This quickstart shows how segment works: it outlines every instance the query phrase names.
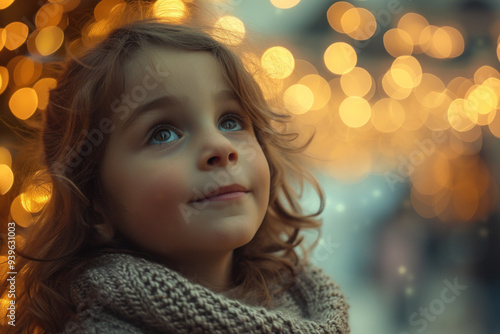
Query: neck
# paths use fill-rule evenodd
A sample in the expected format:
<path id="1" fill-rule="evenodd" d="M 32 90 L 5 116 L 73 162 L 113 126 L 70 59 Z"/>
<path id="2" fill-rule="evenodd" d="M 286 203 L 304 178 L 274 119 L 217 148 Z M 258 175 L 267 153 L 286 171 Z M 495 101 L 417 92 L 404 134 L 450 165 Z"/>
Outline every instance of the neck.
<path id="1" fill-rule="evenodd" d="M 179 272 L 186 277 L 216 292 L 220 292 L 230 288 L 231 282 L 232 263 L 233 257 L 233 251 L 229 253 L 219 254 L 209 254 L 202 256 L 198 254 L 192 256 L 188 255 L 181 258 L 176 258 L 175 263 L 169 262 L 168 264 L 175 270 Z"/>

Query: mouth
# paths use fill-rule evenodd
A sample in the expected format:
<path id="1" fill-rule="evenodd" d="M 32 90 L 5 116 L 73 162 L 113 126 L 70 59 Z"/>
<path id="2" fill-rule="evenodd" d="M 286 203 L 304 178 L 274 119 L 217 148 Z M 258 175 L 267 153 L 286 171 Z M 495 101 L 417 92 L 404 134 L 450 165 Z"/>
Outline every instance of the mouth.
<path id="1" fill-rule="evenodd" d="M 250 191 L 248 189 L 238 184 L 231 184 L 233 185 L 224 186 L 217 189 L 208 193 L 203 195 L 204 196 L 191 201 L 191 203 L 198 203 L 210 201 L 224 201 L 236 199 L 241 197 Z"/>

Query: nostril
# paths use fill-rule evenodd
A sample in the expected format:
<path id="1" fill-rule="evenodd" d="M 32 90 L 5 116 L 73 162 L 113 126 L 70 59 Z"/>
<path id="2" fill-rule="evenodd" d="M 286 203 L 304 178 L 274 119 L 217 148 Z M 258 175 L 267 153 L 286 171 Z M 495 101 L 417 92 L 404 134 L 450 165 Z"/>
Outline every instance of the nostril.
<path id="1" fill-rule="evenodd" d="M 236 159 L 236 153 L 230 153 L 228 159 L 230 161 L 235 161 Z"/>
<path id="2" fill-rule="evenodd" d="M 208 163 L 209 165 L 213 165 L 217 164 L 220 160 L 220 158 L 216 156 L 212 157 L 208 159 Z"/>

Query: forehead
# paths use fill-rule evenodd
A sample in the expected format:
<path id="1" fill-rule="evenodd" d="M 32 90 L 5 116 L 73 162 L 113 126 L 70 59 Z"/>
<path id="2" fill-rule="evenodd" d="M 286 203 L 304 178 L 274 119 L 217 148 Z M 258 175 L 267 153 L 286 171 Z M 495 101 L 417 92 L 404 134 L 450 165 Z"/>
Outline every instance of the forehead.
<path id="1" fill-rule="evenodd" d="M 139 85 L 159 86 L 161 89 L 165 89 L 171 94 L 184 94 L 188 91 L 195 91 L 203 88 L 208 89 L 227 89 L 228 85 L 224 77 L 222 69 L 216 58 L 211 53 L 203 51 L 186 51 L 168 48 L 153 48 L 146 51 L 141 51 L 132 59 L 127 62 L 124 69 L 125 87 L 125 91 L 130 91 Z"/>

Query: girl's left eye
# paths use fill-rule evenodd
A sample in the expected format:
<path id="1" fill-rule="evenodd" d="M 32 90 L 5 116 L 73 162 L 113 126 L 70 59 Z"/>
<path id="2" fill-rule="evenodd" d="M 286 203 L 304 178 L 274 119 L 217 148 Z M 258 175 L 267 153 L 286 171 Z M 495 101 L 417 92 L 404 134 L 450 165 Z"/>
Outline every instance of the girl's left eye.
<path id="1" fill-rule="evenodd" d="M 234 114 L 228 114 L 223 117 L 223 118 L 219 124 L 219 129 L 222 131 L 236 131 L 241 130 L 244 128 L 245 122 L 241 116 Z"/>

